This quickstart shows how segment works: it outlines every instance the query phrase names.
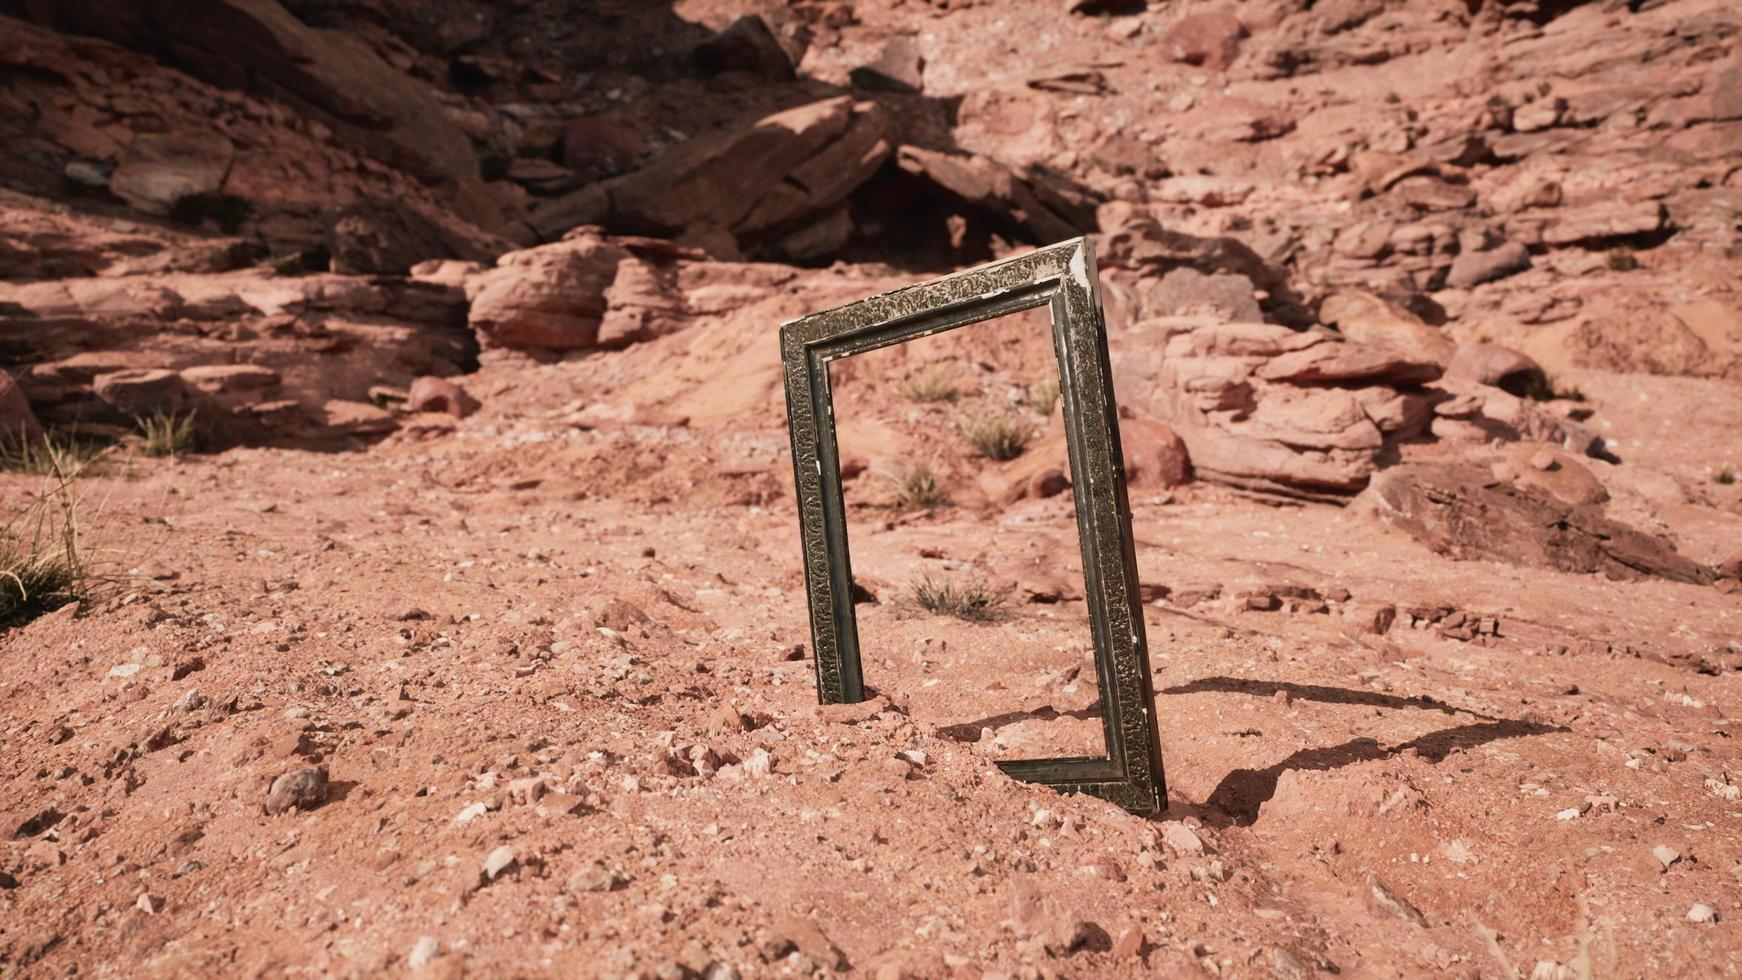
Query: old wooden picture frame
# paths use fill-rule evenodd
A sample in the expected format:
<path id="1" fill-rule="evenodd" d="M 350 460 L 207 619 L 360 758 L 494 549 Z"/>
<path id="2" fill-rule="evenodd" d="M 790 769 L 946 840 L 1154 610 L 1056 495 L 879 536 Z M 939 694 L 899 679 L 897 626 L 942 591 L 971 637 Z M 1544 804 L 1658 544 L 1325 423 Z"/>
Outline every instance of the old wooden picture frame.
<path id="1" fill-rule="evenodd" d="M 1078 238 L 790 321 L 781 328 L 781 345 L 819 701 L 850 704 L 864 699 L 859 640 L 851 593 L 852 576 L 828 366 L 831 361 L 1036 307 L 1049 306 L 1059 370 L 1069 459 L 1097 669 L 1107 756 L 1002 761 L 999 767 L 1015 778 L 1102 797 L 1139 814 L 1152 814 L 1166 808 L 1165 789 L 1105 327 L 1091 242 Z"/>

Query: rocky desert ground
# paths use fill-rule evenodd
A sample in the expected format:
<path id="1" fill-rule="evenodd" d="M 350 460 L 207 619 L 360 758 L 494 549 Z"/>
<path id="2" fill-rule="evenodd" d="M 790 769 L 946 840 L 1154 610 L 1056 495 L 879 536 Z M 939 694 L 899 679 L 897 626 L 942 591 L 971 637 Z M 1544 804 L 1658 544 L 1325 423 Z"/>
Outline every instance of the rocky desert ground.
<path id="1" fill-rule="evenodd" d="M 0 0 L 0 502 L 0 976 L 1175 977 L 1704 977 L 1742 974 L 1742 170 L 1742 10 L 1728 0 L 573 0 Z M 1083 234 L 1099 264 L 1170 806 L 1158 819 L 1006 778 L 995 762 L 1103 749 L 1053 350 L 1043 313 L 1017 315 L 836 363 L 832 376 L 870 700 L 817 706 L 776 335 L 784 320 Z"/>

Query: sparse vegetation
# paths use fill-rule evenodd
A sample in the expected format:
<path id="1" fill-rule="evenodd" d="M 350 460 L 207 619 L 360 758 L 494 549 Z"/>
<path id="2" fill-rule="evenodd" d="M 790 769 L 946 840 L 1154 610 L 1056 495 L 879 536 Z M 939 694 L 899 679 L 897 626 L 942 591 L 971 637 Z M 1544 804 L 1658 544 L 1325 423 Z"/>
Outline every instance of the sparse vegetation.
<path id="1" fill-rule="evenodd" d="M 91 575 L 80 548 L 79 501 L 74 490 L 75 480 L 86 463 L 48 446 L 48 485 L 0 532 L 0 628 L 16 626 L 88 596 Z"/>
<path id="2" fill-rule="evenodd" d="M 1606 265 L 1613 271 L 1623 272 L 1636 270 L 1640 265 L 1633 249 L 1622 244 L 1608 250 L 1605 257 Z"/>
<path id="3" fill-rule="evenodd" d="M 935 580 L 928 576 L 912 582 L 914 600 L 925 610 L 970 621 L 984 621 L 996 618 L 1003 609 L 1005 598 L 979 582 L 958 583 L 948 580 Z"/>
<path id="4" fill-rule="evenodd" d="M 1028 426 L 1019 419 L 1006 416 L 989 416 L 974 420 L 963 426 L 963 434 L 976 451 L 982 455 L 997 461 L 1006 461 L 1020 456 L 1027 446 L 1032 434 Z"/>
<path id="5" fill-rule="evenodd" d="M 930 467 L 920 462 L 894 478 L 895 490 L 894 508 L 903 511 L 930 511 L 948 503 L 948 496 L 939 477 Z"/>
<path id="6" fill-rule="evenodd" d="M 1719 484 L 1727 486 L 1736 484 L 1741 479 L 1735 470 L 1726 467 L 1719 470 L 1714 476 L 1714 481 Z"/>
<path id="7" fill-rule="evenodd" d="M 953 402 L 958 396 L 953 380 L 948 371 L 941 367 L 933 367 L 902 381 L 897 388 L 901 395 L 912 401 L 929 403 L 944 402 Z"/>
<path id="8" fill-rule="evenodd" d="M 63 433 L 51 433 L 38 440 L 23 440 L 8 442 L 0 446 L 0 470 L 33 475 L 52 475 L 58 472 L 80 473 L 96 462 L 106 451 L 106 445 L 100 441 Z"/>
<path id="9" fill-rule="evenodd" d="M 151 416 L 137 419 L 137 423 L 144 438 L 144 452 L 150 457 L 173 457 L 199 451 L 203 443 L 203 432 L 198 424 L 197 412 L 191 411 L 185 414 L 161 411 Z"/>
<path id="10" fill-rule="evenodd" d="M 1026 401 L 1028 408 L 1039 415 L 1050 417 L 1056 409 L 1060 398 L 1060 389 L 1057 380 L 1049 378 L 1029 388 Z"/>

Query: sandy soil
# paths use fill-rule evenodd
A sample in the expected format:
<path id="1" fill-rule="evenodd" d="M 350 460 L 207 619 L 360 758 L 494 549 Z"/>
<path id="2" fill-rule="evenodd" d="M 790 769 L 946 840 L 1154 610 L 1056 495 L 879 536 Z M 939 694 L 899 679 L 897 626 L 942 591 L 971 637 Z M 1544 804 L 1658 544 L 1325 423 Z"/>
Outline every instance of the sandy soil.
<path id="1" fill-rule="evenodd" d="M 878 601 L 860 607 L 874 702 L 820 711 L 814 704 L 793 506 L 781 485 L 782 427 L 578 426 L 562 413 L 499 410 L 424 440 L 405 434 L 362 454 L 242 450 L 169 462 L 125 457 L 85 481 L 89 539 L 119 578 L 112 596 L 4 635 L 7 832 L 33 819 L 51 832 L 9 845 L 3 950 L 29 974 L 369 974 L 403 969 L 424 936 L 423 972 L 754 975 L 844 970 L 882 976 L 1074 974 L 1443 975 L 1714 975 L 1733 970 L 1742 865 L 1732 726 L 1738 675 L 1708 663 L 1734 649 L 1742 608 L 1715 589 L 1448 561 L 1348 508 L 1262 504 L 1206 485 L 1132 495 L 1171 807 L 1159 821 L 1007 780 L 994 759 L 1068 752 L 1099 737 L 1067 494 L 999 508 L 964 500 L 929 514 L 896 514 L 867 492 L 852 513 L 856 567 Z M 1732 434 L 1742 414 L 1734 389 L 1676 379 L 1645 399 L 1635 381 L 1581 376 L 1599 414 L 1660 473 L 1694 475 L 1707 436 L 1671 442 L 1691 399 Z M 948 411 L 887 396 L 860 398 L 865 418 L 959 467 L 973 463 L 949 421 L 1030 368 L 1023 352 L 997 364 L 991 331 L 933 355 L 963 381 Z M 987 582 L 1010 600 L 999 620 L 965 623 L 918 609 L 909 581 L 928 574 Z M 1498 619 L 1499 636 L 1469 643 L 1408 627 L 1408 608 L 1438 605 Z M 308 812 L 264 812 L 276 777 L 318 765 L 331 779 L 330 799 Z M 1245 595 L 1290 584 L 1332 597 L 1325 612 L 1248 609 Z M 557 368 L 496 375 L 516 401 L 554 403 Z M 1384 637 L 1356 625 L 1368 601 L 1405 611 Z M 897 361 L 858 376 L 885 393 L 914 367 Z M 504 846 L 514 861 L 491 879 L 481 869 Z M 1705 515 L 1733 532 L 1735 503 Z"/>

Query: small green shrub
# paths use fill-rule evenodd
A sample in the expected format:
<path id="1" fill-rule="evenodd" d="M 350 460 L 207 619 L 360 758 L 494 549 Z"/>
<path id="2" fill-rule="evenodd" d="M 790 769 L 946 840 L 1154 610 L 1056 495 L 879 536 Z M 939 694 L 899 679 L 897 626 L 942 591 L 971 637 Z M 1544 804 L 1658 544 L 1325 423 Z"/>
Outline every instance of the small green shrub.
<path id="1" fill-rule="evenodd" d="M 1741 479 L 1735 471 L 1727 467 L 1719 470 L 1714 476 L 1714 481 L 1719 484 L 1729 486 L 1737 483 Z"/>
<path id="2" fill-rule="evenodd" d="M 971 446 L 982 455 L 997 461 L 1005 461 L 1019 457 L 1026 448 L 1032 433 L 1028 426 L 1019 419 L 1006 416 L 990 416 L 974 420 L 964 425 L 963 432 Z"/>
<path id="3" fill-rule="evenodd" d="M 1610 270 L 1620 272 L 1632 271 L 1639 268 L 1639 263 L 1633 248 L 1623 245 L 1609 249 L 1605 257 L 1606 265 Z"/>
<path id="4" fill-rule="evenodd" d="M 894 507 L 902 511 L 931 511 L 950 502 L 941 480 L 929 466 L 920 462 L 893 479 L 895 492 Z"/>
<path id="5" fill-rule="evenodd" d="M 1026 402 L 1029 409 L 1039 415 L 1050 417 L 1056 409 L 1060 398 L 1060 387 L 1055 379 L 1047 379 L 1033 386 L 1028 390 Z"/>
<path id="6" fill-rule="evenodd" d="M 941 367 L 934 367 L 902 381 L 898 386 L 898 391 L 909 400 L 923 403 L 954 402 L 958 396 L 953 380 L 948 371 Z"/>
<path id="7" fill-rule="evenodd" d="M 928 576 L 911 583 L 914 600 L 923 608 L 932 612 L 970 621 L 984 621 L 997 618 L 1005 605 L 1005 598 L 978 582 L 958 583 L 948 580 L 935 580 Z"/>
<path id="8" fill-rule="evenodd" d="M 198 425 L 197 412 L 191 411 L 185 414 L 161 411 L 148 417 L 140 418 L 136 420 L 144 440 L 144 451 L 146 455 L 156 457 L 174 457 L 199 451 L 204 441 L 202 429 Z"/>

